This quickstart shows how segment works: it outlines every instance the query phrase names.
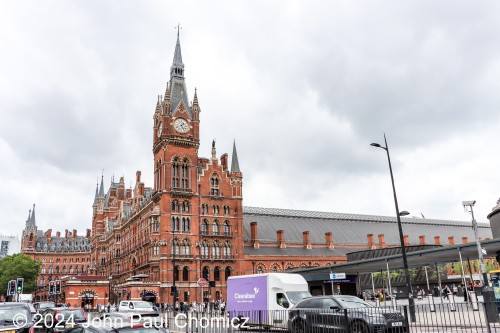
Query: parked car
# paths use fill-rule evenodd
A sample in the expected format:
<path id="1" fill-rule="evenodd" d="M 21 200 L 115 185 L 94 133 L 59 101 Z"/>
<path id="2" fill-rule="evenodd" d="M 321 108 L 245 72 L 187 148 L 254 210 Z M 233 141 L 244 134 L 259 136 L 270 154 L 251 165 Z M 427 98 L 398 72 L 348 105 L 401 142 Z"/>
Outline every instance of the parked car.
<path id="1" fill-rule="evenodd" d="M 295 333 L 318 332 L 349 332 L 354 333 L 385 332 L 389 330 L 396 332 L 407 332 L 407 324 L 405 318 L 400 312 L 385 308 L 377 308 L 357 297 L 351 296 L 334 295 L 332 296 L 321 296 L 308 298 L 303 300 L 294 306 L 289 312 L 288 328 L 290 332 Z"/>
<path id="2" fill-rule="evenodd" d="M 146 322 L 159 327 L 168 327 L 166 320 L 157 313 L 147 313 L 125 312 L 112 312 L 110 313 L 102 313 L 99 317 L 102 323 L 106 324 L 131 322 L 136 323 L 144 323 Z"/>
<path id="3" fill-rule="evenodd" d="M 38 313 L 42 313 L 45 309 L 50 308 L 52 308 L 56 306 L 54 302 L 50 301 L 46 301 L 44 302 L 37 302 L 33 303 L 34 308 L 36 309 Z"/>
<path id="4" fill-rule="evenodd" d="M 139 324 L 130 325 L 130 323 L 125 322 L 121 325 L 95 325 L 91 324 L 84 327 L 84 326 L 80 324 L 68 330 L 64 331 L 64 333 L 170 333 L 169 328 L 157 327 L 151 325 L 147 325 Z"/>
<path id="5" fill-rule="evenodd" d="M 155 313 L 157 312 L 154 308 L 152 303 L 144 301 L 121 301 L 119 304 L 118 308 L 118 312 L 126 312 L 151 313 Z"/>
<path id="6" fill-rule="evenodd" d="M 34 325 L 34 318 L 27 303 L 17 302 L 9 302 L 7 303 L 0 303 L 0 331 L 4 332 L 19 333 L 29 333 L 32 329 Z"/>
<path id="7" fill-rule="evenodd" d="M 67 329 L 75 326 L 75 324 L 81 323 L 87 321 L 86 312 L 81 308 L 56 307 L 54 308 L 48 308 L 41 314 L 42 318 L 39 325 L 43 325 L 47 333 L 57 332 L 61 332 Z"/>

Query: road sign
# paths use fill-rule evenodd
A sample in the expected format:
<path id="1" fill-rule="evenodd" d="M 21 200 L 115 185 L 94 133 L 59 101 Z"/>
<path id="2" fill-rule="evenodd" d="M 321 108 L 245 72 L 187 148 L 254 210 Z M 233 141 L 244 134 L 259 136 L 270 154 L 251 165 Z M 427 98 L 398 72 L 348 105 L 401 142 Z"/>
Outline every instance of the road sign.
<path id="1" fill-rule="evenodd" d="M 208 281 L 204 278 L 201 278 L 197 280 L 198 285 L 202 287 L 206 286 L 208 285 Z"/>
<path id="2" fill-rule="evenodd" d="M 346 279 L 346 273 L 331 273 L 330 275 L 330 279 L 334 280 L 339 279 Z"/>

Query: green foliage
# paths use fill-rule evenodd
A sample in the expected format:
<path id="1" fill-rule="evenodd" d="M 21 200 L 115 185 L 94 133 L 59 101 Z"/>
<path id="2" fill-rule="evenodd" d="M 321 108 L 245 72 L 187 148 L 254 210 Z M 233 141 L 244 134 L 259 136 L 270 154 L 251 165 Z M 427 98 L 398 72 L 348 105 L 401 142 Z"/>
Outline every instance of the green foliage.
<path id="1" fill-rule="evenodd" d="M 41 263 L 38 261 L 34 260 L 27 256 L 22 254 L 15 254 L 13 255 L 4 257 L 0 261 L 0 294 L 6 295 L 7 284 L 9 280 L 14 280 L 21 277 L 24 278 L 24 289 L 23 293 L 32 293 L 36 287 L 36 281 Z"/>

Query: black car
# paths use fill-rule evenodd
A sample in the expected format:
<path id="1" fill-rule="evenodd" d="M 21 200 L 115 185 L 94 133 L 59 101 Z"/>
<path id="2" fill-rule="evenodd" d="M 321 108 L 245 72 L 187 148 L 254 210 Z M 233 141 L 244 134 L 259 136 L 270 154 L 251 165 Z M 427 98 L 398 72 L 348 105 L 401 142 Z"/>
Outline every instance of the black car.
<path id="1" fill-rule="evenodd" d="M 50 308 L 45 310 L 41 315 L 40 325 L 44 327 L 46 332 L 50 333 L 53 332 L 61 332 L 69 328 L 73 328 L 76 324 L 88 321 L 84 310 L 81 308 L 76 308 L 60 307 L 58 308 Z"/>
<path id="2" fill-rule="evenodd" d="M 335 295 L 333 296 L 323 296 L 306 298 L 298 303 L 290 309 L 289 314 L 288 327 L 290 332 L 295 333 L 338 332 L 364 333 L 373 332 L 407 332 L 407 323 L 404 317 L 400 312 L 385 308 L 377 308 L 354 296 L 347 296 Z"/>
<path id="3" fill-rule="evenodd" d="M 151 325 L 137 324 L 132 324 L 129 322 L 122 322 L 124 323 L 111 325 L 105 324 L 97 324 L 99 325 L 91 324 L 86 326 L 78 325 L 73 328 L 64 331 L 64 333 L 171 333 L 167 328 L 157 327 Z"/>
<path id="4" fill-rule="evenodd" d="M 0 330 L 3 333 L 33 333 L 34 318 L 27 303 L 20 303 L 9 302 L 5 303 L 0 303 Z"/>

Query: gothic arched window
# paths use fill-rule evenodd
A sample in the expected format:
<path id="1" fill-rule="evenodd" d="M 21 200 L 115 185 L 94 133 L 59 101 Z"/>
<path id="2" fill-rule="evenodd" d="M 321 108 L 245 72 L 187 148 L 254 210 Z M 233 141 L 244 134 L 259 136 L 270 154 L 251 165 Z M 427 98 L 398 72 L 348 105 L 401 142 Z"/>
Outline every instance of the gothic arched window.
<path id="1" fill-rule="evenodd" d="M 172 181 L 172 188 L 178 188 L 180 184 L 180 181 L 179 176 L 180 178 L 179 169 L 179 162 L 177 158 L 173 160 L 171 173 Z"/>

